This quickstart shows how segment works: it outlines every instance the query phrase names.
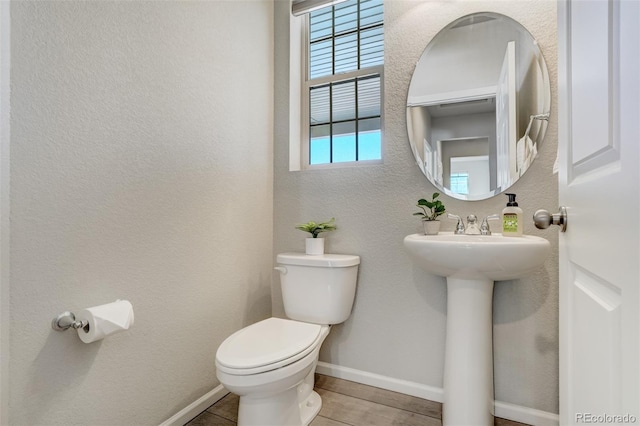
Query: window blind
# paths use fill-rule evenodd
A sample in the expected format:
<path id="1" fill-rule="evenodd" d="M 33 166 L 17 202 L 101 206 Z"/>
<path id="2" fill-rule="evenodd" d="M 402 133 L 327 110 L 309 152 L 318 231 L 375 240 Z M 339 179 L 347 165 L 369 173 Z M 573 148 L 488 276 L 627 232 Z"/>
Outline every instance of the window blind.
<path id="1" fill-rule="evenodd" d="M 349 0 L 334 8 L 325 8 L 311 13 L 309 37 L 310 37 L 309 79 L 313 79 L 329 75 L 343 73 L 383 64 L 384 55 L 383 46 L 383 5 L 382 0 Z"/>
<path id="2" fill-rule="evenodd" d="M 381 159 L 382 139 L 381 91 L 382 81 L 381 73 L 384 61 L 383 0 L 344 0 L 339 2 L 324 0 L 323 5 L 307 12 L 307 73 L 304 91 L 307 95 L 306 102 L 308 106 L 308 165 L 377 160 Z M 316 7 L 321 0 L 315 0 Z"/>
<path id="3" fill-rule="evenodd" d="M 294 16 L 298 16 L 309 13 L 317 9 L 327 6 L 333 5 L 347 0 L 292 0 L 292 13 Z"/>

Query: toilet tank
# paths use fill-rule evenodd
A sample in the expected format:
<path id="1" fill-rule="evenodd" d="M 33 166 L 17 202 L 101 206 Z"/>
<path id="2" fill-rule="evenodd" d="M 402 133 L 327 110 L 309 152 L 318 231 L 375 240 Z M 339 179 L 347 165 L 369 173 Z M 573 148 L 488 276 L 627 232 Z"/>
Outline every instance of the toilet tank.
<path id="1" fill-rule="evenodd" d="M 334 254 L 314 255 L 308 255 L 300 253 L 284 253 L 277 256 L 278 269 L 280 272 L 281 288 L 285 312 L 287 317 L 294 320 L 324 325 L 342 323 L 350 316 L 355 296 L 358 266 L 360 262 L 359 256 Z"/>

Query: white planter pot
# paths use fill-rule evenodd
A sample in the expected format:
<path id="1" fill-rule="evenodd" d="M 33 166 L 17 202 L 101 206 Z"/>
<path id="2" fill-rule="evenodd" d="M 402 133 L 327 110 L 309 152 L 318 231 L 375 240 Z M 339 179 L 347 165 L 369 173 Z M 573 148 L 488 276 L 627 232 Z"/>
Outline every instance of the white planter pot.
<path id="1" fill-rule="evenodd" d="M 441 222 L 437 220 L 433 220 L 435 221 L 423 221 L 423 226 L 425 235 L 436 235 L 439 233 Z"/>
<path id="2" fill-rule="evenodd" d="M 324 255 L 324 238 L 306 238 L 306 255 Z"/>

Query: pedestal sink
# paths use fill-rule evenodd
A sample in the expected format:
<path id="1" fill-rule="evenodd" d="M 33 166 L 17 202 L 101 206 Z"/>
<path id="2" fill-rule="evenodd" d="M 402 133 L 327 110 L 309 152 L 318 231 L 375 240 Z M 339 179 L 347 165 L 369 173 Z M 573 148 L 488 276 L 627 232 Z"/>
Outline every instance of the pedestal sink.
<path id="1" fill-rule="evenodd" d="M 500 234 L 488 235 L 455 235 L 451 233 L 441 233 L 437 235 L 412 234 L 404 238 L 404 245 L 416 264 L 430 273 L 447 277 L 447 319 L 444 382 L 443 425 L 493 425 L 494 404 L 493 381 L 492 305 L 494 281 L 520 278 L 541 266 L 550 252 L 550 243 L 545 239 L 533 236 L 504 237 Z"/>

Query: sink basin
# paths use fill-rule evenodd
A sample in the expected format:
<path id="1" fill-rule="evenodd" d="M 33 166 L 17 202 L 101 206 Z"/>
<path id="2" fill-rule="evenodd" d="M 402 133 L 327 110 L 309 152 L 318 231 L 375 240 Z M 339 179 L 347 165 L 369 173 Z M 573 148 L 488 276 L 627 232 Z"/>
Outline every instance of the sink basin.
<path id="1" fill-rule="evenodd" d="M 474 235 L 456 235 L 452 233 L 441 233 L 437 235 L 416 234 L 405 236 L 404 246 L 416 264 L 428 272 L 447 277 L 447 316 L 444 371 L 443 425 L 473 425 L 492 426 L 494 422 L 492 315 L 494 281 L 520 278 L 541 266 L 550 252 L 550 243 L 546 240 L 535 236 L 505 237 L 497 233 L 490 236 Z"/>
<path id="2" fill-rule="evenodd" d="M 494 281 L 515 279 L 523 276 L 542 265 L 550 251 L 550 243 L 545 239 L 535 236 L 505 237 L 500 234 L 495 234 L 487 236 L 477 235 L 458 235 L 451 233 L 441 233 L 437 235 L 427 235 L 415 234 L 406 236 L 403 243 L 416 264 L 428 272 L 446 277 L 473 279 L 484 278 Z"/>

